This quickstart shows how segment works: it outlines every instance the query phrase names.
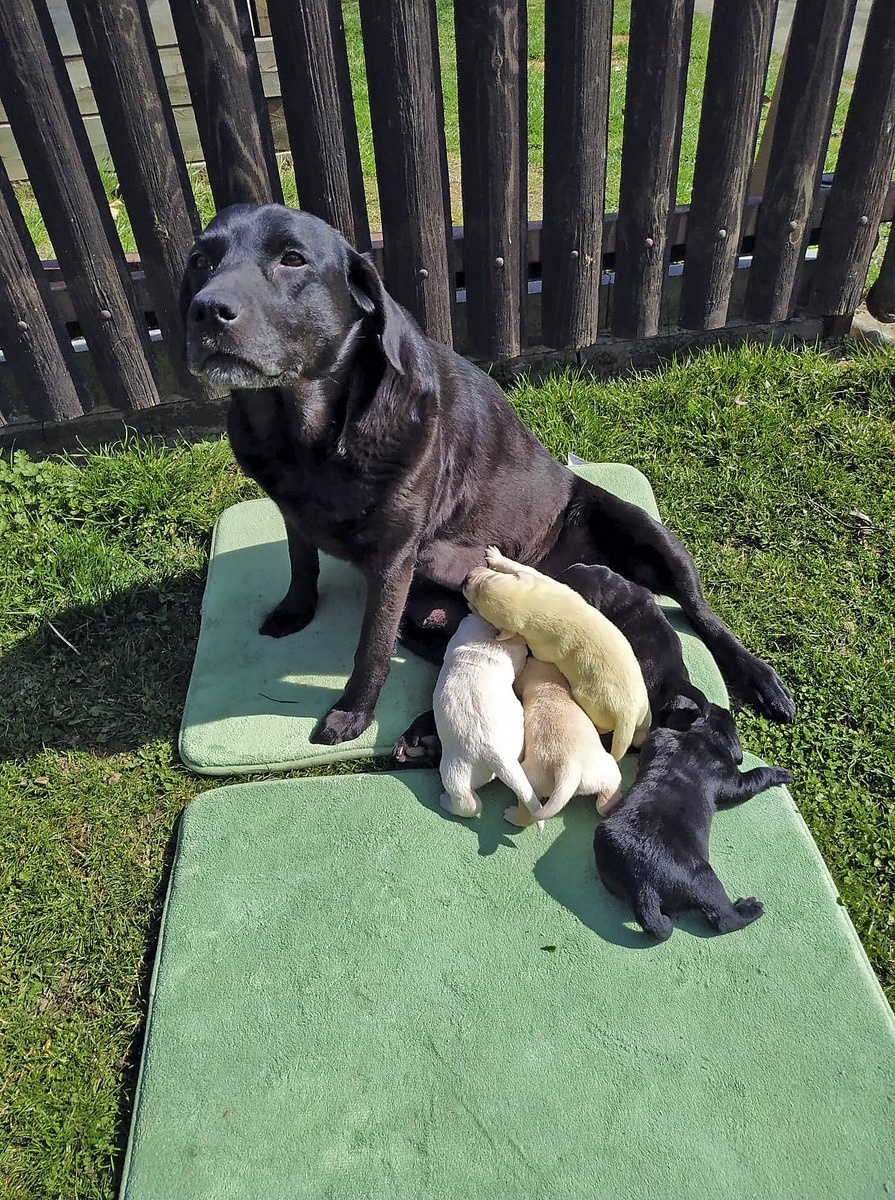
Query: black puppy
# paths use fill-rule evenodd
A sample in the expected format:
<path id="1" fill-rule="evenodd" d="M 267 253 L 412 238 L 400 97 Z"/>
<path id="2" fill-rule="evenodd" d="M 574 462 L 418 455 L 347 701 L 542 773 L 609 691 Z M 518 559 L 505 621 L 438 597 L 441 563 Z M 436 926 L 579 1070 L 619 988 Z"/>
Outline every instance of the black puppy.
<path id="1" fill-rule="evenodd" d="M 686 908 L 697 908 L 712 927 L 723 934 L 744 927 L 763 914 L 763 905 L 753 898 L 731 901 L 708 861 L 709 831 L 716 808 L 742 802 L 771 786 L 792 781 L 787 770 L 763 766 L 741 773 L 737 768 L 744 758 L 733 718 L 727 710 L 710 703 L 704 712 L 685 697 L 667 716 L 668 726 L 652 730 L 641 749 L 637 777 L 614 811 L 597 827 L 593 842 L 597 871 L 608 889 L 631 904 L 636 918 L 646 933 L 660 940 L 668 939 L 674 929 L 668 914 Z"/>
<path id="2" fill-rule="evenodd" d="M 403 639 L 409 647 L 438 662 L 466 607 L 458 592 L 491 543 L 509 556 L 555 576 L 575 561 L 600 561 L 653 590 L 674 596 L 706 642 L 736 693 L 766 715 L 789 722 L 795 711 L 787 690 L 769 666 L 748 653 L 707 605 L 693 560 L 672 533 L 637 507 L 579 479 L 555 460 L 522 423 L 493 379 L 448 348 L 426 338 L 411 317 L 387 294 L 373 265 L 328 224 L 308 214 L 278 206 L 237 205 L 220 212 L 190 252 L 181 294 L 189 368 L 216 385 L 233 389 L 228 431 L 236 460 L 278 505 L 285 522 L 293 577 L 287 594 L 260 629 L 275 638 L 300 630 L 312 619 L 317 603 L 318 551 L 354 563 L 366 582 L 366 605 L 352 673 L 343 694 L 317 727 L 311 740 L 331 744 L 355 738 L 370 724 L 405 609 Z"/>
<path id="3" fill-rule="evenodd" d="M 630 643 L 641 667 L 649 698 L 653 725 L 664 723 L 665 710 L 679 697 L 689 698 L 702 710 L 708 702 L 701 690 L 692 685 L 683 657 L 680 639 L 649 590 L 625 579 L 606 566 L 577 563 L 560 575 L 561 581 L 571 587 L 622 631 Z"/>

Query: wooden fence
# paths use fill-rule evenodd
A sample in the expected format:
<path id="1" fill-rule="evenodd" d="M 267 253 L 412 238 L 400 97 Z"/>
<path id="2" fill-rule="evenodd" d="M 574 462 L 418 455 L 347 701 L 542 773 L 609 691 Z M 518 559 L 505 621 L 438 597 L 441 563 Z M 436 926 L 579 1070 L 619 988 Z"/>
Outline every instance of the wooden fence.
<path id="1" fill-rule="evenodd" d="M 340 0 L 267 0 L 266 9 L 300 202 L 374 255 L 392 294 L 415 314 L 430 335 L 489 362 L 538 355 L 550 361 L 587 361 L 670 334 L 679 343 L 786 322 L 796 312 L 841 329 L 859 304 L 881 220 L 892 220 L 895 199 L 895 2 L 874 0 L 833 178 L 821 175 L 856 0 L 797 0 L 789 49 L 778 86 L 763 194 L 749 194 L 777 0 L 715 0 L 691 204 L 674 208 L 694 0 L 631 0 L 619 214 L 604 214 L 612 21 L 610 0 L 566 0 L 545 5 L 543 222 L 528 222 L 526 0 L 453 0 L 464 226 L 452 229 L 435 0 L 359 0 L 383 233 L 371 242 Z M 183 261 L 199 222 L 147 0 L 67 0 L 71 18 L 140 256 L 123 254 L 46 0 L 0 5 L 0 100 L 58 261 L 39 263 L 6 170 L 0 171 L 0 440 L 7 444 L 36 424 L 52 443 L 59 430 L 83 431 L 90 414 L 117 410 L 131 423 L 169 398 L 207 400 L 180 364 L 177 298 Z M 249 7 L 244 0 L 170 0 L 170 14 L 216 206 L 282 199 L 282 190 Z M 880 316 L 895 310 L 894 238 L 870 302 Z"/>

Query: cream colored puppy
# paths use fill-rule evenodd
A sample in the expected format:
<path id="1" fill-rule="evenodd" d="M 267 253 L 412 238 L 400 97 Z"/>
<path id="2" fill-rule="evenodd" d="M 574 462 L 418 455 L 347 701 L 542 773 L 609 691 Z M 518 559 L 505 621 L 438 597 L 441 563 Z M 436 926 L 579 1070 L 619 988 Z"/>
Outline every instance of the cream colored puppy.
<path id="1" fill-rule="evenodd" d="M 592 795 L 596 797 L 597 810 L 602 814 L 612 806 L 621 784 L 621 774 L 617 763 L 604 747 L 594 725 L 572 696 L 570 685 L 557 667 L 530 656 L 516 682 L 516 692 L 521 695 L 524 715 L 525 747 L 522 767 L 537 796 L 550 798 L 541 810 L 541 817 L 546 820 L 560 812 L 574 795 Z M 506 810 L 504 815 L 511 823 L 524 826 L 531 823 L 532 818 L 527 809 L 520 805 Z"/>
<path id="2" fill-rule="evenodd" d="M 611 756 L 619 762 L 633 743 L 640 744 L 649 729 L 649 700 L 640 667 L 628 640 L 611 622 L 573 590 L 535 570 L 504 557 L 495 547 L 488 547 L 485 567 L 470 572 L 463 589 L 472 609 L 500 630 L 499 638 L 521 635 L 536 658 L 556 665 L 571 685 L 572 695 L 600 732 L 613 731 Z"/>
<path id="3" fill-rule="evenodd" d="M 440 772 L 445 791 L 439 800 L 442 807 L 456 816 L 472 817 L 480 814 L 482 805 L 475 790 L 497 777 L 511 789 L 524 807 L 537 818 L 539 829 L 543 829 L 540 803 L 520 764 L 524 740 L 523 708 L 512 687 L 527 658 L 527 649 L 522 637 L 497 638 L 497 630 L 475 613 L 465 617 L 449 642 L 433 696 L 435 723 L 442 746 Z"/>

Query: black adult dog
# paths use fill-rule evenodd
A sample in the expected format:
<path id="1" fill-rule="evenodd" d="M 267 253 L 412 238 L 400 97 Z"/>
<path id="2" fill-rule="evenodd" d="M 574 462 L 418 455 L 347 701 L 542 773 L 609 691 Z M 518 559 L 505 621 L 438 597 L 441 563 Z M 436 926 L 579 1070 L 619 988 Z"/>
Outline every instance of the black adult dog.
<path id="1" fill-rule="evenodd" d="M 560 579 L 606 616 L 628 639 L 640 664 L 649 697 L 653 725 L 664 723 L 666 712 L 681 697 L 687 697 L 703 709 L 708 703 L 702 691 L 692 684 L 683 657 L 680 639 L 649 590 L 625 579 L 606 566 L 577 563 L 563 572 Z"/>
<path id="2" fill-rule="evenodd" d="M 261 626 L 262 633 L 279 638 L 305 627 L 316 611 L 319 550 L 352 562 L 366 580 L 366 606 L 353 670 L 343 695 L 320 722 L 311 740 L 332 744 L 357 737 L 371 721 L 405 609 L 403 641 L 437 662 L 466 607 L 458 591 L 490 543 L 509 556 L 556 576 L 575 561 L 602 561 L 630 579 L 677 599 L 738 695 L 775 720 L 790 721 L 795 707 L 774 670 L 745 650 L 704 600 L 694 564 L 678 539 L 639 508 L 578 479 L 554 459 L 515 415 L 501 390 L 488 376 L 449 349 L 426 338 L 409 315 L 388 295 L 373 265 L 321 219 L 285 207 L 236 205 L 221 212 L 197 240 L 188 259 L 182 294 L 188 364 L 193 372 L 233 391 L 228 432 L 237 462 L 275 500 L 285 520 L 292 571 L 290 590 Z"/>
<path id="3" fill-rule="evenodd" d="M 737 769 L 744 756 L 732 716 L 727 710 L 710 703 L 705 710 L 683 697 L 666 718 L 667 726 L 653 729 L 641 748 L 637 777 L 616 808 L 598 826 L 594 836 L 594 852 L 598 873 L 609 890 L 631 903 L 637 920 L 647 934 L 664 941 L 674 930 L 668 914 L 687 908 L 698 909 L 712 928 L 724 934 L 743 927 L 762 915 L 763 905 L 753 897 L 732 901 L 707 860 L 711 818 L 718 807 L 740 803 L 770 787 L 792 781 L 788 770 L 762 766 L 742 773 Z"/>

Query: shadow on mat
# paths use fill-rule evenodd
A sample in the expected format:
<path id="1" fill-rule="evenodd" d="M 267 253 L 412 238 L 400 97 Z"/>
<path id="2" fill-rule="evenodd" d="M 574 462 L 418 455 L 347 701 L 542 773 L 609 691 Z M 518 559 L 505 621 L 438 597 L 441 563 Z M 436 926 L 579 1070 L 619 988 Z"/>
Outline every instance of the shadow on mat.
<path id="1" fill-rule="evenodd" d="M 553 834 L 553 841 L 544 840 L 544 850 L 534 865 L 534 877 L 544 890 L 603 940 L 633 950 L 649 949 L 661 944 L 646 935 L 635 922 L 630 908 L 605 889 L 596 871 L 593 855 L 593 835 L 599 819 L 590 798 L 577 797 L 547 826 Z M 503 811 L 514 799 L 501 783 L 491 783 L 480 790 L 483 806 L 481 816 L 471 820 L 456 817 L 441 809 L 438 800 L 441 791 L 440 780 L 430 796 L 413 789 L 419 801 L 446 820 L 469 832 L 478 841 L 478 855 L 488 858 L 502 850 L 516 851 L 518 838 L 539 838 L 535 829 L 520 829 L 504 820 Z M 675 930 L 703 938 L 718 937 L 697 914 L 686 913 L 674 917 Z M 630 785 L 636 762 L 627 759 L 622 769 L 625 785 Z"/>

